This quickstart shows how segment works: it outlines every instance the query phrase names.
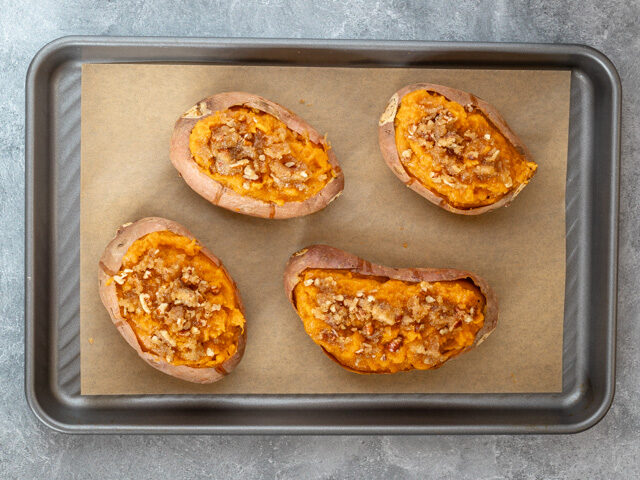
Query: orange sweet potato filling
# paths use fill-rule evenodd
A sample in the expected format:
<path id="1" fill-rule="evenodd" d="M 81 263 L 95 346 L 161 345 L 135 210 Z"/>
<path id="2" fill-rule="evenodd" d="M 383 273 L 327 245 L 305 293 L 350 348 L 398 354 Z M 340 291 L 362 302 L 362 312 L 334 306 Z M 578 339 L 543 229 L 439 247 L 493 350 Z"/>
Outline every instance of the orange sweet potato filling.
<path id="1" fill-rule="evenodd" d="M 414 369 L 429 369 L 438 367 L 473 343 L 484 322 L 485 298 L 477 287 L 468 280 L 411 283 L 392 279 L 359 275 L 346 270 L 306 269 L 294 290 L 294 297 L 296 308 L 310 337 L 343 365 L 360 372 L 389 373 Z"/>
<path id="2" fill-rule="evenodd" d="M 327 147 L 314 143 L 306 136 L 293 131 L 281 121 L 268 113 L 244 107 L 233 107 L 216 113 L 199 121 L 191 131 L 189 145 L 194 159 L 202 171 L 218 182 L 240 194 L 279 205 L 289 202 L 301 202 L 317 194 L 336 175 L 327 156 Z"/>
<path id="3" fill-rule="evenodd" d="M 432 192 L 446 199 L 450 205 L 461 209 L 478 207 L 493 204 L 508 193 L 527 184 L 538 166 L 533 162 L 528 162 L 480 110 L 469 106 L 465 107 L 438 94 L 424 90 L 416 90 L 403 97 L 395 118 L 395 140 L 400 159 L 407 172 Z"/>
<path id="4" fill-rule="evenodd" d="M 186 365 L 192 367 L 215 367 L 236 353 L 238 342 L 244 328 L 245 320 L 239 308 L 239 303 L 231 282 L 226 273 L 201 252 L 201 248 L 196 241 L 169 231 L 151 233 L 135 241 L 124 256 L 121 270 L 110 279 L 115 282 L 121 314 L 134 331 L 143 350 L 157 355 L 174 365 Z"/>

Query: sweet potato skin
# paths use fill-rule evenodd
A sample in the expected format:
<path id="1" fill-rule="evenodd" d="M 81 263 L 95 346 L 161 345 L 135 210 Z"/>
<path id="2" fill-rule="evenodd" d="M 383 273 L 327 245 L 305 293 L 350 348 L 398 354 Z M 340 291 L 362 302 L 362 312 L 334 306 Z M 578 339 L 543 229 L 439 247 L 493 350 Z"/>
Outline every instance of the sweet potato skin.
<path id="1" fill-rule="evenodd" d="M 185 227 L 173 221 L 158 217 L 147 217 L 130 224 L 125 224 L 118 229 L 116 235 L 106 248 L 99 262 L 98 280 L 100 297 L 118 331 L 126 341 L 146 363 L 164 373 L 189 382 L 205 384 L 215 382 L 221 379 L 232 371 L 240 361 L 244 353 L 246 342 L 246 324 L 239 341 L 236 353 L 220 365 L 210 368 L 195 368 L 182 365 L 172 365 L 163 358 L 148 352 L 143 351 L 132 328 L 120 313 L 115 282 L 107 282 L 113 275 L 117 274 L 122 265 L 122 260 L 131 245 L 138 239 L 150 233 L 157 231 L 169 231 L 192 239 L 196 238 Z M 217 266 L 223 269 L 232 284 L 241 311 L 244 316 L 244 308 L 236 284 L 226 270 L 219 259 L 203 246 L 200 251 L 205 255 Z"/>
<path id="2" fill-rule="evenodd" d="M 385 162 L 395 175 L 408 187 L 434 204 L 450 212 L 463 215 L 479 215 L 509 205 L 527 184 L 522 184 L 492 204 L 474 208 L 465 209 L 457 208 L 447 203 L 446 199 L 434 193 L 408 174 L 401 162 L 395 142 L 395 127 L 394 123 L 397 111 L 404 96 L 416 90 L 425 90 L 439 94 L 462 105 L 470 105 L 481 111 L 527 161 L 531 160 L 531 155 L 526 146 L 510 128 L 495 107 L 470 93 L 441 85 L 426 83 L 416 83 L 404 87 L 394 93 L 379 121 L 379 146 Z"/>
<path id="3" fill-rule="evenodd" d="M 423 282 L 450 281 L 468 279 L 478 287 L 486 300 L 484 326 L 477 332 L 474 342 L 459 353 L 461 354 L 478 346 L 491 334 L 497 325 L 499 308 L 496 295 L 484 279 L 470 272 L 454 269 L 418 268 L 394 268 L 371 263 L 351 253 L 326 245 L 312 245 L 293 254 L 288 261 L 283 274 L 285 293 L 297 314 L 297 310 L 294 297 L 294 290 L 300 279 L 300 275 L 308 268 L 321 269 L 347 270 L 361 275 L 383 277 L 409 282 Z M 331 354 L 321 347 L 324 353 L 344 368 L 355 373 L 365 374 L 370 372 L 364 372 L 353 369 L 342 364 Z M 376 373 L 391 373 L 382 371 Z"/>
<path id="4" fill-rule="evenodd" d="M 276 117 L 292 130 L 300 134 L 307 134 L 312 142 L 326 147 L 326 141 L 314 128 L 298 116 L 285 108 L 260 96 L 243 92 L 226 92 L 207 97 L 183 114 L 176 122 L 171 140 L 170 151 L 171 162 L 186 182 L 194 191 L 213 204 L 232 211 L 256 217 L 282 219 L 303 216 L 319 211 L 340 195 L 344 187 L 344 176 L 332 148 L 327 149 L 328 160 L 337 175 L 317 194 L 302 202 L 288 202 L 282 205 L 271 204 L 248 196 L 242 195 L 216 181 L 201 171 L 193 160 L 189 145 L 189 137 L 194 126 L 199 120 L 216 112 L 236 106 L 244 106 L 257 109 Z"/>

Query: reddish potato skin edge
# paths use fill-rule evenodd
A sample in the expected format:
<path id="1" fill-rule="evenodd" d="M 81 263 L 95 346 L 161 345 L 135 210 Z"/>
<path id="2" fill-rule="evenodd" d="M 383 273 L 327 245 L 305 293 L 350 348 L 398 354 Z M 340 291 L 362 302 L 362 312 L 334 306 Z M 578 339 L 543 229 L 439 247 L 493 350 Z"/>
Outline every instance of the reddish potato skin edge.
<path id="1" fill-rule="evenodd" d="M 284 271 L 284 291 L 297 314 L 297 310 L 294 297 L 294 289 L 301 279 L 300 275 L 307 269 L 313 268 L 320 269 L 342 269 L 363 275 L 384 277 L 409 282 L 422 282 L 449 281 L 467 279 L 471 280 L 486 298 L 484 326 L 477 332 L 474 342 L 456 355 L 457 356 L 479 345 L 490 335 L 497 325 L 499 308 L 496 295 L 484 279 L 470 272 L 453 269 L 415 268 L 395 268 L 374 264 L 352 254 L 327 245 L 312 245 L 293 254 L 288 261 Z M 344 368 L 355 373 L 374 373 L 360 371 L 344 366 L 331 354 L 321 347 L 324 352 L 333 360 Z M 391 373 L 389 372 L 375 372 L 379 373 Z"/>
<path id="2" fill-rule="evenodd" d="M 396 92 L 391 98 L 379 122 L 379 146 L 385 162 L 392 171 L 405 185 L 436 205 L 450 212 L 463 215 L 477 215 L 509 205 L 527 184 L 520 185 L 493 204 L 475 208 L 461 209 L 448 204 L 445 199 L 429 190 L 407 172 L 400 160 L 395 141 L 395 117 L 403 97 L 409 93 L 418 90 L 425 90 L 439 94 L 464 106 L 471 105 L 482 112 L 492 124 L 496 127 L 524 158 L 526 162 L 531 160 L 531 155 L 526 146 L 510 128 L 495 107 L 467 92 L 440 85 L 425 83 L 416 83 L 404 87 Z"/>
<path id="3" fill-rule="evenodd" d="M 308 134 L 311 141 L 319 145 L 326 146 L 325 139 L 310 125 L 292 112 L 277 104 L 259 96 L 243 92 L 226 92 L 207 97 L 199 102 L 177 120 L 171 140 L 170 153 L 171 162 L 186 182 L 193 190 L 211 203 L 235 212 L 262 218 L 284 219 L 307 215 L 323 209 L 344 190 L 344 176 L 332 148 L 327 149 L 328 160 L 337 175 L 323 189 L 314 196 L 302 202 L 288 202 L 280 206 L 237 193 L 232 189 L 224 186 L 205 174 L 193 160 L 189 145 L 189 139 L 192 129 L 198 121 L 216 112 L 235 106 L 245 106 L 257 109 L 278 118 L 290 129 L 300 134 Z"/>
<path id="4" fill-rule="evenodd" d="M 138 239 L 150 233 L 157 231 L 169 231 L 189 238 L 196 239 L 185 227 L 173 221 L 158 217 L 148 217 L 131 224 L 121 226 L 112 241 L 107 245 L 99 262 L 98 280 L 99 284 L 99 295 L 115 326 L 124 339 L 138 354 L 146 363 L 164 373 L 183 380 L 195 383 L 206 384 L 215 382 L 221 379 L 232 371 L 240 361 L 244 353 L 246 342 L 246 323 L 242 334 L 239 339 L 236 353 L 218 366 L 209 368 L 195 368 L 182 365 L 171 365 L 162 358 L 148 352 L 143 351 L 133 330 L 126 320 L 121 316 L 119 307 L 115 282 L 107 283 L 108 279 L 117 273 L 121 269 L 123 257 L 131 245 Z M 207 256 L 214 264 L 223 270 L 231 282 L 241 311 L 244 316 L 244 308 L 236 285 L 232 278 L 219 259 L 206 248 L 202 244 L 200 252 Z"/>

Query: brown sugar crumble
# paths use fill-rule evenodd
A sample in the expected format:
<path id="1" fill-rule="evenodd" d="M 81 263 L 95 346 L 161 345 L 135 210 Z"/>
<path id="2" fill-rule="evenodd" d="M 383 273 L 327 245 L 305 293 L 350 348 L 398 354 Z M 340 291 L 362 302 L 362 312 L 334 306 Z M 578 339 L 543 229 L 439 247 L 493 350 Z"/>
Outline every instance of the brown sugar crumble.
<path id="1" fill-rule="evenodd" d="M 150 248 L 140 254 L 135 264 L 123 269 L 114 277 L 122 317 L 130 323 L 143 349 L 153 353 L 171 363 L 204 366 L 219 360 L 223 361 L 234 353 L 236 341 L 242 330 L 244 320 L 241 314 L 233 311 L 233 305 L 227 305 L 225 288 L 222 282 L 204 280 L 203 272 L 212 267 L 201 260 L 199 269 L 189 264 L 190 252 L 174 248 L 167 253 L 157 248 Z M 191 253 L 197 255 L 198 250 L 190 243 Z"/>
<path id="2" fill-rule="evenodd" d="M 476 332 L 481 328 L 484 318 L 484 297 L 475 289 L 467 287 L 455 290 L 441 288 L 444 282 L 410 284 L 411 292 L 399 302 L 399 295 L 394 292 L 402 282 L 395 280 L 381 280 L 378 286 L 370 283 L 368 288 L 346 293 L 339 273 L 322 276 L 307 274 L 301 284 L 309 293 L 304 296 L 301 290 L 296 289 L 296 300 L 301 317 L 306 314 L 313 317 L 305 327 L 314 340 L 337 357 L 345 351 L 345 363 L 355 369 L 366 371 L 374 364 L 381 364 L 391 371 L 406 370 L 411 365 L 415 368 L 432 368 L 440 365 L 458 351 L 472 343 Z M 300 301 L 306 304 L 307 300 L 311 303 L 301 312 Z M 455 295 L 460 295 L 461 302 L 455 300 Z M 380 295 L 393 301 L 379 299 Z"/>
<path id="3" fill-rule="evenodd" d="M 434 192 L 449 199 L 450 203 L 461 208 L 476 207 L 493 203 L 512 190 L 527 183 L 537 168 L 536 164 L 527 160 L 520 151 L 493 124 L 481 111 L 470 105 L 464 107 L 438 94 L 421 90 L 417 90 L 406 95 L 396 115 L 396 144 L 400 161 L 407 171 Z"/>
<path id="4" fill-rule="evenodd" d="M 276 200 L 277 196 L 272 193 L 259 195 L 258 190 L 292 190 L 287 195 L 298 200 L 314 195 L 334 174 L 323 146 L 311 143 L 308 138 L 290 129 L 281 121 L 266 113 L 244 107 L 233 107 L 201 120 L 193 129 L 190 138 L 190 149 L 200 167 L 215 179 L 224 181 L 226 185 L 240 193 L 271 201 Z"/>
<path id="5" fill-rule="evenodd" d="M 434 166 L 441 167 L 432 172 L 431 179 L 436 183 L 443 183 L 455 188 L 464 188 L 463 184 L 469 184 L 476 180 L 496 179 L 504 184 L 506 188 L 511 188 L 513 184 L 509 166 L 504 164 L 503 160 L 500 156 L 500 149 L 496 148 L 495 141 L 489 133 L 479 138 L 470 128 L 460 132 L 456 127 L 457 116 L 447 108 L 441 106 L 429 108 L 424 108 L 422 117 L 420 121 L 412 124 L 408 129 L 407 138 L 430 152 Z M 403 162 L 410 162 L 414 154 L 410 148 L 402 152 L 401 158 Z"/>

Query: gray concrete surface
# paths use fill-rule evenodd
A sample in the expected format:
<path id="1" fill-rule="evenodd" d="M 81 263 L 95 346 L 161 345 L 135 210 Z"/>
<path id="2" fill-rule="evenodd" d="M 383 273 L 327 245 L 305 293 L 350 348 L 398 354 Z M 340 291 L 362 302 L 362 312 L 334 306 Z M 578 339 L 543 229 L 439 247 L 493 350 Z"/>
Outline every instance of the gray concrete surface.
<path id="1" fill-rule="evenodd" d="M 553 0 L 524 1 L 463 1 L 419 2 L 389 1 L 285 2 L 263 1 L 173 2 L 164 0 L 131 2 L 38 0 L 32 1 L 0 0 L 0 297 L 0 478 L 201 478 L 403 478 L 628 479 L 640 477 L 640 378 L 639 321 L 640 247 L 639 174 L 640 42 L 637 26 L 640 16 L 639 1 L 590 0 L 569 2 Z M 28 63 L 37 50 L 52 39 L 72 34 L 282 37 L 553 42 L 583 43 L 596 47 L 612 58 L 623 80 L 623 165 L 621 190 L 618 355 L 616 397 L 612 409 L 602 422 L 584 433 L 568 436 L 370 437 L 95 436 L 71 436 L 55 433 L 39 423 L 27 408 L 23 393 L 24 79 Z"/>

